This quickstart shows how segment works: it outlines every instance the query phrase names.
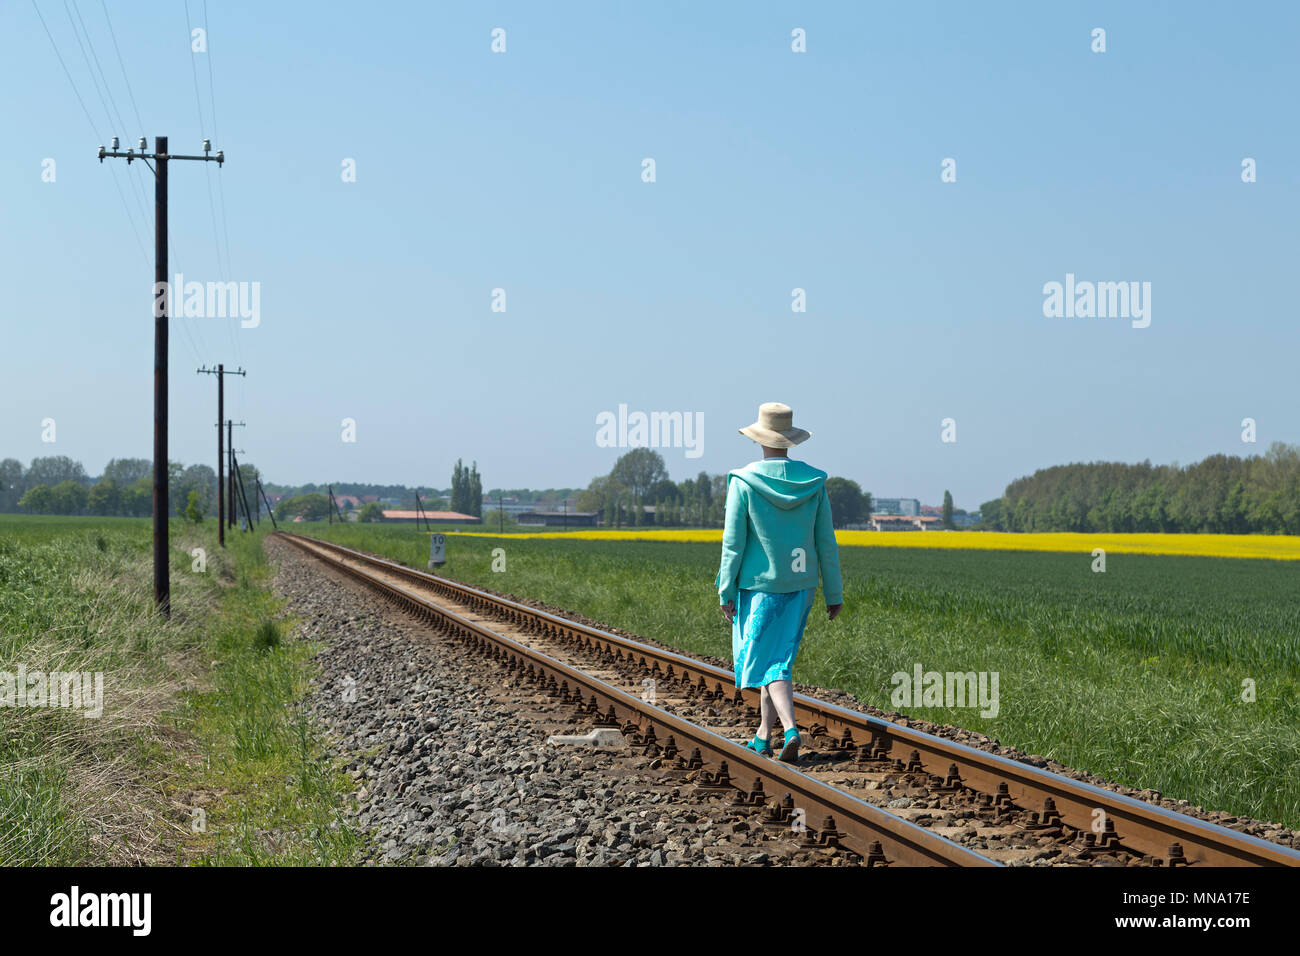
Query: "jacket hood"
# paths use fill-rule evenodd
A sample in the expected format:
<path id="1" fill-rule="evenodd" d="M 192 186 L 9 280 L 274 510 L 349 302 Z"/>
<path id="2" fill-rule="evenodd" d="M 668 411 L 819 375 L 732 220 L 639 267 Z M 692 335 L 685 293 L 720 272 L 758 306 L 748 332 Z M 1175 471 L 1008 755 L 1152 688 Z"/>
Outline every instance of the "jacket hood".
<path id="1" fill-rule="evenodd" d="M 794 508 L 820 493 L 827 477 L 826 473 L 801 461 L 776 458 L 771 458 L 752 463 L 743 468 L 729 472 L 729 480 L 733 478 L 743 482 L 752 490 L 777 507 L 786 510 Z"/>

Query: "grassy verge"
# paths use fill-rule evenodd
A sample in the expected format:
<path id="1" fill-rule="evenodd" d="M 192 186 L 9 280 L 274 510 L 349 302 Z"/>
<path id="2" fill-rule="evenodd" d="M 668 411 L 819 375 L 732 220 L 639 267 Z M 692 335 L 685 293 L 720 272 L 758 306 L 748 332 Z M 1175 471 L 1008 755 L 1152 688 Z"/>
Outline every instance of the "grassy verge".
<path id="1" fill-rule="evenodd" d="M 1093 573 L 1091 556 L 1048 553 L 841 548 L 847 611 L 833 624 L 815 607 L 795 670 L 795 680 L 850 691 L 868 704 L 982 732 L 1009 744 L 1130 786 L 1149 788 L 1208 807 L 1300 827 L 1300 606 L 1294 601 L 1294 565 L 1278 561 L 1154 555 L 1109 555 L 1106 573 Z M 445 575 L 554 604 L 696 653 L 730 658 L 730 630 L 718 613 L 713 581 L 720 555 L 716 544 L 449 536 Z M 926 671 L 999 674 L 997 715 L 975 708 L 897 702 L 893 674 L 912 674 L 917 663 Z M 424 567 L 429 539 L 411 528 L 377 525 L 297 525 L 298 529 Z M 504 549 L 505 572 L 493 572 L 493 549 Z"/>
<path id="2" fill-rule="evenodd" d="M 148 520 L 0 517 L 0 674 L 60 671 L 103 674 L 102 716 L 85 717 L 85 709 L 42 706 L 0 707 L 0 865 L 122 863 L 275 864 L 339 864 L 354 861 L 359 838 L 339 816 L 348 781 L 331 767 L 317 732 L 297 704 L 309 686 L 314 647 L 290 638 L 292 622 L 281 620 L 278 603 L 267 589 L 270 574 L 257 535 L 232 535 L 226 552 L 219 550 L 213 520 L 198 528 L 173 522 L 172 621 L 164 624 L 152 612 Z M 206 552 L 202 571 L 191 550 Z"/>

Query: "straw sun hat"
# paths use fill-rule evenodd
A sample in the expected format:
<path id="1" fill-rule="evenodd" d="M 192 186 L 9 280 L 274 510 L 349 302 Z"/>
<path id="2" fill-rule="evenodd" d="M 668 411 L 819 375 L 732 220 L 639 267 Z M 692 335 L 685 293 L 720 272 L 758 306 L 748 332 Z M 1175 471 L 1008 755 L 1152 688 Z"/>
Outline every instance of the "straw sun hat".
<path id="1" fill-rule="evenodd" d="M 764 403 L 760 405 L 758 421 L 748 426 L 738 429 L 739 433 L 766 447 L 779 448 L 789 448 L 801 443 L 811 437 L 811 433 L 803 429 L 793 427 L 793 413 L 790 407 L 781 403 Z"/>

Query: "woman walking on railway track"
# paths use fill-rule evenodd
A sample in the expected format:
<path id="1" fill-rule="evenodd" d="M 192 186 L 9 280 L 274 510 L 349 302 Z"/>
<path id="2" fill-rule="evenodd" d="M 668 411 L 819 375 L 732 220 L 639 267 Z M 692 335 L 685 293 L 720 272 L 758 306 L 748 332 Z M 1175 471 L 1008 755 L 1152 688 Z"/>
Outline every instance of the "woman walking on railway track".
<path id="1" fill-rule="evenodd" d="M 778 759 L 795 762 L 801 741 L 794 717 L 792 667 L 814 599 L 820 572 L 829 617 L 832 621 L 842 609 L 842 582 L 826 484 L 827 474 L 801 461 L 788 459 L 788 449 L 811 437 L 809 432 L 793 426 L 793 411 L 781 402 L 760 405 L 758 421 L 738 431 L 763 447 L 763 459 L 729 472 L 721 565 L 716 581 L 723 614 L 732 623 L 732 647 L 737 688 L 761 687 L 760 727 L 747 747 L 761 754 L 772 755 L 770 739 L 773 711 L 786 732 Z"/>

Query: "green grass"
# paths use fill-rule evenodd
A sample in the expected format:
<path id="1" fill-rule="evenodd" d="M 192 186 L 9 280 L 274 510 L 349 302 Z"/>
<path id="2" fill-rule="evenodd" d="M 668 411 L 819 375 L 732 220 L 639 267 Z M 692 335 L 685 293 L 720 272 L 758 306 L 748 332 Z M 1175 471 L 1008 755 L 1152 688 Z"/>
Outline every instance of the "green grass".
<path id="1" fill-rule="evenodd" d="M 1110 554 L 1105 574 L 1091 572 L 1092 557 L 1047 553 L 854 548 L 841 548 L 847 609 L 833 624 L 815 607 L 795 669 L 796 681 L 847 690 L 869 704 L 983 732 L 1007 744 L 1134 787 L 1150 788 L 1212 808 L 1300 827 L 1300 613 L 1294 569 L 1285 562 Z M 713 582 L 719 556 L 716 544 L 572 541 L 450 536 L 444 575 L 554 604 L 689 651 L 730 659 L 730 629 L 718 612 Z M 891 674 L 912 672 L 918 662 L 925 670 L 999 673 L 999 713 L 989 718 L 972 708 L 894 706 Z M 293 529 L 392 557 L 420 568 L 427 562 L 428 536 L 405 526 L 298 524 Z M 506 572 L 491 571 L 493 548 L 505 548 Z M 1242 701 L 1243 680 L 1255 681 L 1256 702 Z"/>
<path id="2" fill-rule="evenodd" d="M 172 621 L 164 624 L 152 611 L 149 519 L 0 516 L 0 673 L 34 669 L 103 672 L 105 713 L 97 720 L 58 708 L 0 708 L 0 865 L 171 862 L 207 864 L 340 864 L 354 861 L 360 838 L 339 815 L 349 782 L 328 761 L 318 733 L 296 704 L 307 690 L 315 647 L 289 638 L 291 628 L 270 590 L 260 535 L 231 534 L 226 552 L 217 547 L 215 523 L 208 519 L 199 530 L 178 520 L 172 524 Z M 206 571 L 196 573 L 190 551 L 200 546 L 208 553 Z"/>

